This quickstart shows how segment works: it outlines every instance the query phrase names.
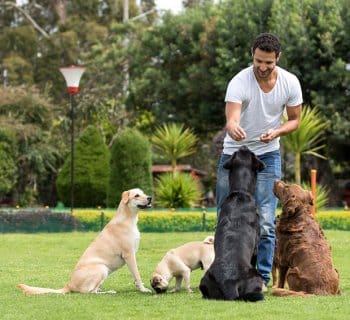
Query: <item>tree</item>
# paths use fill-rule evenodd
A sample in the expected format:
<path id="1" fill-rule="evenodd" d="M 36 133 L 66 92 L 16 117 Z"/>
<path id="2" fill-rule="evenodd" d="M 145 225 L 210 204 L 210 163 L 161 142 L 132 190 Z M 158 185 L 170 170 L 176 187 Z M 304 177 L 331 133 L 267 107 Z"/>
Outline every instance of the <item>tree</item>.
<path id="1" fill-rule="evenodd" d="M 121 199 L 122 192 L 134 188 L 140 188 L 147 194 L 151 194 L 153 185 L 152 180 L 152 167 L 151 146 L 147 138 L 141 135 L 139 131 L 131 128 L 127 128 L 116 137 L 111 147 L 110 172 L 108 187 L 107 203 L 108 207 L 116 207 Z"/>
<path id="2" fill-rule="evenodd" d="M 2 198 L 4 198 L 11 192 L 14 187 L 16 183 L 17 178 L 16 155 L 16 140 L 12 132 L 7 132 L 9 131 L 0 128 L 0 203 Z"/>
<path id="3" fill-rule="evenodd" d="M 62 148 L 60 139 L 55 133 L 56 127 L 53 123 L 54 113 L 54 107 L 46 93 L 40 95 L 35 87 L 30 87 L 24 88 L 18 87 L 0 88 L 0 126 L 15 138 L 16 144 L 15 150 L 17 179 L 13 181 L 12 196 L 13 201 L 21 205 L 33 204 L 42 200 L 38 192 L 41 185 L 45 184 L 46 180 L 49 176 L 54 175 L 62 157 Z M 13 157 L 13 150 L 9 150 L 8 157 Z"/>
<path id="4" fill-rule="evenodd" d="M 321 114 L 326 117 L 332 116 L 332 120 L 329 124 L 327 147 L 329 156 L 350 171 L 350 156 L 346 151 L 350 146 L 350 122 L 349 101 L 350 73 L 346 71 L 345 66 L 350 60 L 348 35 L 345 30 L 350 24 L 349 7 L 345 5 L 347 1 L 342 1 L 292 0 L 287 2 L 283 1 L 274 1 L 269 22 L 270 30 L 278 34 L 283 45 L 280 63 L 299 77 L 303 89 L 304 103 L 310 107 L 317 106 Z"/>
<path id="5" fill-rule="evenodd" d="M 295 182 L 300 185 L 301 183 L 301 158 L 302 154 L 306 154 L 325 159 L 327 159 L 318 152 L 325 147 L 325 130 L 329 127 L 329 122 L 324 119 L 317 108 L 304 107 L 302 111 L 301 121 L 298 129 L 290 134 L 282 137 L 282 143 L 286 150 L 294 153 L 295 157 L 294 167 L 295 173 Z"/>
<path id="6" fill-rule="evenodd" d="M 164 158 L 171 163 L 173 173 L 175 174 L 177 163 L 178 160 L 185 157 L 190 155 L 196 151 L 195 146 L 198 140 L 198 139 L 194 134 L 191 129 L 184 129 L 184 124 L 169 123 L 157 128 L 154 134 L 151 139 L 155 150 L 160 156 Z"/>
<path id="7" fill-rule="evenodd" d="M 88 207 L 105 206 L 106 202 L 108 181 L 110 170 L 109 164 L 110 158 L 109 150 L 103 141 L 101 134 L 98 129 L 93 126 L 88 126 L 82 134 L 76 144 L 75 153 L 74 191 L 74 205 L 78 207 Z M 70 181 L 71 155 L 69 154 L 65 161 L 57 178 L 57 188 L 60 200 L 67 206 L 70 204 Z"/>

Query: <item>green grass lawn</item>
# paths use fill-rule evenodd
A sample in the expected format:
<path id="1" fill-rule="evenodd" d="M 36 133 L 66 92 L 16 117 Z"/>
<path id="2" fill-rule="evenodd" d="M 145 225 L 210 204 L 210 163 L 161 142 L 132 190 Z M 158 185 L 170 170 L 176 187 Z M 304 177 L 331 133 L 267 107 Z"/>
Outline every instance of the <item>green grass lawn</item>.
<path id="1" fill-rule="evenodd" d="M 288 320 L 303 319 L 312 320 L 349 319 L 350 311 L 350 231 L 327 231 L 326 236 L 332 247 L 334 261 L 341 277 L 342 296 L 295 298 L 273 297 L 266 293 L 266 301 L 255 303 L 212 301 L 202 300 L 198 285 L 204 271 L 198 269 L 192 273 L 191 282 L 195 293 L 189 294 L 184 290 L 179 293 L 159 295 L 153 294 L 144 294 L 136 291 L 126 266 L 112 274 L 103 285 L 103 290 L 117 290 L 117 295 L 73 294 L 62 295 L 54 294 L 31 296 L 25 295 L 16 288 L 16 283 L 25 283 L 29 285 L 54 288 L 62 288 L 67 281 L 75 264 L 85 249 L 95 237 L 97 233 L 23 234 L 0 234 L 0 320 L 13 319 L 19 320 L 26 319 L 170 319 L 282 319 Z M 189 241 L 203 239 L 208 233 L 143 233 L 137 258 L 141 275 L 146 286 L 150 289 L 149 280 L 155 267 L 167 250 Z M 173 281 L 171 287 L 175 286 Z"/>

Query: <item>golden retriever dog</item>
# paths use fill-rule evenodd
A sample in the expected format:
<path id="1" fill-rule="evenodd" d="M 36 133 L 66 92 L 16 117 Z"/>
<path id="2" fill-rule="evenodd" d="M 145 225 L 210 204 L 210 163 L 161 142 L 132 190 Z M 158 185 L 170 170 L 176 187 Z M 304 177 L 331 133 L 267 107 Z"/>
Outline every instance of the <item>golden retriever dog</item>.
<path id="1" fill-rule="evenodd" d="M 195 241 L 187 243 L 177 248 L 169 250 L 157 266 L 150 281 L 153 288 L 157 293 L 164 293 L 167 291 L 169 284 L 174 276 L 176 280 L 175 288 L 170 292 L 176 292 L 180 290 L 182 279 L 188 292 L 193 292 L 190 286 L 190 277 L 191 271 L 200 268 L 204 269 L 206 271 L 214 260 L 214 249 L 213 245 L 214 241 L 214 236 L 208 236 L 202 241 Z"/>
<path id="2" fill-rule="evenodd" d="M 145 209 L 150 207 L 152 198 L 144 193 L 141 189 L 136 188 L 122 193 L 122 198 L 118 207 L 116 214 L 84 252 L 75 267 L 68 283 L 61 289 L 55 289 L 32 287 L 21 283 L 17 287 L 27 294 L 59 293 L 63 294 L 71 292 L 86 293 L 104 293 L 99 289 L 102 284 L 110 274 L 124 265 L 127 264 L 136 286 L 141 292 L 151 292 L 151 289 L 145 288 L 141 279 L 136 260 L 136 252 L 138 248 L 140 239 L 140 233 L 137 226 L 138 214 L 138 209 Z M 108 293 L 116 293 L 113 291 L 108 291 Z"/>
<path id="3" fill-rule="evenodd" d="M 339 275 L 333 264 L 331 254 L 331 249 L 327 242 L 323 232 L 320 226 L 311 213 L 313 202 L 313 198 L 312 193 L 303 189 L 299 186 L 295 184 L 287 184 L 277 179 L 274 184 L 274 193 L 281 202 L 282 206 L 282 212 L 277 221 L 276 229 L 277 249 L 277 267 L 279 272 L 278 281 L 278 288 L 274 289 L 271 294 L 277 296 L 295 295 L 302 296 L 311 294 L 320 295 L 331 295 L 340 294 L 339 281 Z M 288 284 L 289 290 L 283 289 L 285 282 Z"/>

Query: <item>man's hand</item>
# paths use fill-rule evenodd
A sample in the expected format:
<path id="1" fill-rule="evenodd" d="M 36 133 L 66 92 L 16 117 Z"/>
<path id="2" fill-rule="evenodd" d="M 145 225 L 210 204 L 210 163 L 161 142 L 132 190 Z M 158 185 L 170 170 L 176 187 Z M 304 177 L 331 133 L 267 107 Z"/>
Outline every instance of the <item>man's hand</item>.
<path id="1" fill-rule="evenodd" d="M 267 132 L 260 135 L 260 140 L 265 143 L 269 143 L 270 142 L 279 136 L 279 134 L 278 130 L 273 129 L 269 129 Z"/>
<path id="2" fill-rule="evenodd" d="M 227 131 L 231 138 L 236 141 L 240 141 L 246 138 L 246 134 L 244 130 L 236 123 L 232 123 L 227 125 Z"/>

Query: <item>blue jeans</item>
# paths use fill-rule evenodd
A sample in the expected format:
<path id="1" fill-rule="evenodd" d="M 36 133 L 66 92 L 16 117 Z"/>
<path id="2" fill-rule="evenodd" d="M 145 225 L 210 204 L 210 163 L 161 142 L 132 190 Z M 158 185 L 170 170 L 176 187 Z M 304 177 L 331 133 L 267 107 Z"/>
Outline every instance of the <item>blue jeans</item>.
<path id="1" fill-rule="evenodd" d="M 278 150 L 260 155 L 258 158 L 265 163 L 266 168 L 262 171 L 258 172 L 255 198 L 259 214 L 260 222 L 260 240 L 258 245 L 257 262 L 257 268 L 261 274 L 266 285 L 270 281 L 270 272 L 271 274 L 274 253 L 275 241 L 275 213 L 278 200 L 273 193 L 273 187 L 275 179 L 281 179 L 281 160 L 280 151 Z M 228 170 L 223 168 L 223 164 L 231 155 L 222 154 L 219 161 L 218 167 L 216 187 L 216 194 L 217 212 L 219 216 L 221 205 L 229 193 Z"/>

